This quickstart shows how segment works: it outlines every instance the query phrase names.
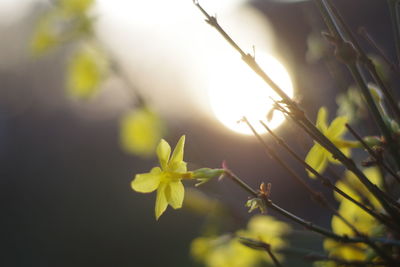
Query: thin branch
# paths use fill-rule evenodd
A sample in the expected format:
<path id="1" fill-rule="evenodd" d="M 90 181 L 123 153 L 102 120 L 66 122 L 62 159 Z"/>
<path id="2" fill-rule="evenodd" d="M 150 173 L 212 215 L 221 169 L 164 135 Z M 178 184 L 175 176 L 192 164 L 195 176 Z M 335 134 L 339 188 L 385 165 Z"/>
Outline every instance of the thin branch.
<path id="1" fill-rule="evenodd" d="M 398 168 L 400 168 L 400 157 L 397 143 L 393 139 L 390 131 L 378 109 L 369 89 L 365 81 L 362 77 L 361 72 L 356 62 L 359 60 L 365 65 L 385 96 L 385 100 L 388 101 L 390 107 L 398 119 L 400 119 L 400 110 L 396 102 L 379 75 L 378 74 L 374 64 L 367 56 L 359 44 L 348 25 L 347 25 L 339 12 L 333 4 L 331 0 L 317 0 L 322 2 L 324 6 L 325 12 L 323 16 L 328 15 L 330 19 L 336 23 L 335 25 L 339 34 L 331 37 L 333 38 L 336 46 L 336 50 L 339 54 L 343 53 L 340 58 L 346 65 L 361 91 L 374 118 L 374 119 L 388 143 L 392 144 L 389 148 L 390 153 L 392 154 L 396 161 Z M 345 38 L 349 38 L 349 43 Z"/>
<path id="2" fill-rule="evenodd" d="M 269 245 L 265 250 L 272 260 L 274 262 L 275 266 L 279 267 L 283 267 L 283 266 L 279 261 L 272 251 Z"/>
<path id="3" fill-rule="evenodd" d="M 220 33 L 241 55 L 244 62 L 258 75 L 282 98 L 284 103 L 289 107 L 290 111 L 295 118 L 297 124 L 309 129 L 309 131 L 313 133 L 313 135 L 318 137 L 314 139 L 327 149 L 336 158 L 345 166 L 354 173 L 373 195 L 375 195 L 385 209 L 390 213 L 390 207 L 382 195 L 385 192 L 383 192 L 368 180 L 368 179 L 354 163 L 351 159 L 348 158 L 323 134 L 319 130 L 306 116 L 304 112 L 300 108 L 295 101 L 292 100 L 283 90 L 278 87 L 266 73 L 262 70 L 253 57 L 249 54 L 244 53 L 222 28 L 218 23 L 216 18 L 209 15 L 200 5 L 197 0 L 193 0 L 194 3 L 204 15 L 207 19 L 206 21 Z"/>
<path id="4" fill-rule="evenodd" d="M 297 248 L 289 247 L 291 248 L 283 248 L 278 250 L 278 252 L 283 254 L 296 256 L 301 258 L 306 261 L 312 262 L 323 261 L 329 261 L 334 262 L 340 265 L 341 266 L 361 266 L 359 267 L 365 266 L 363 267 L 370 266 L 383 266 L 384 262 L 359 261 L 355 260 L 345 260 L 340 258 L 334 257 L 329 256 L 329 255 L 318 253 L 314 251 L 305 249 Z"/>
<path id="5" fill-rule="evenodd" d="M 389 227 L 394 230 L 399 230 L 398 227 L 379 214 L 375 211 L 369 208 L 360 202 L 356 200 L 336 186 L 327 178 L 318 172 L 306 162 L 293 150 L 287 145 L 285 141 L 274 133 L 264 122 L 260 121 L 260 122 L 276 141 L 280 145 L 295 159 L 301 164 L 309 171 L 316 176 L 317 179 L 325 186 L 333 190 L 346 199 L 350 201 L 357 206 L 385 225 Z"/>
<path id="6" fill-rule="evenodd" d="M 400 177 L 383 161 L 372 148 L 369 147 L 369 146 L 355 130 L 348 124 L 346 124 L 347 129 L 348 129 L 353 136 L 360 142 L 369 154 L 369 155 L 373 157 L 377 164 L 381 165 L 384 169 L 388 172 L 400 183 Z"/>
<path id="7" fill-rule="evenodd" d="M 398 0 L 388 0 L 388 6 L 392 24 L 392 28 L 394 39 L 396 51 L 397 59 L 396 65 L 399 65 L 400 59 L 400 31 L 399 24 L 400 22 L 399 17 L 398 4 Z"/>
<path id="8" fill-rule="evenodd" d="M 384 51 L 378 44 L 374 39 L 363 26 L 359 30 L 359 32 L 364 39 L 376 50 L 377 50 L 379 54 L 390 68 L 393 72 L 395 72 L 400 73 L 400 70 L 398 66 L 397 66 L 392 62 L 391 61 Z"/>
<path id="9" fill-rule="evenodd" d="M 263 198 L 264 204 L 270 209 L 274 210 L 280 214 L 310 230 L 320 234 L 328 238 L 334 239 L 339 242 L 348 243 L 365 243 L 365 240 L 362 238 L 352 238 L 346 235 L 342 236 L 334 233 L 330 231 L 311 222 L 305 220 L 297 216 L 282 208 L 274 203 L 269 199 Z M 250 194 L 254 197 L 258 198 L 263 197 L 262 195 L 253 189 L 237 176 L 231 171 L 226 168 L 224 175 L 228 177 Z"/>

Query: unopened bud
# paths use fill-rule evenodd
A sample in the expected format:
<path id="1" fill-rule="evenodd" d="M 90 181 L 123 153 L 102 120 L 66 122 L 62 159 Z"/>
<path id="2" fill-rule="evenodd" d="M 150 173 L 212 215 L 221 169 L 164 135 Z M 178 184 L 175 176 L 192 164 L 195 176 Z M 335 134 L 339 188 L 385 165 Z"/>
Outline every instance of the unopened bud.
<path id="1" fill-rule="evenodd" d="M 205 168 L 201 168 L 194 171 L 193 172 L 193 178 L 198 180 L 200 182 L 195 185 L 196 186 L 198 186 L 203 184 L 207 182 L 211 179 L 223 175 L 225 171 L 224 169 L 217 169 Z"/>

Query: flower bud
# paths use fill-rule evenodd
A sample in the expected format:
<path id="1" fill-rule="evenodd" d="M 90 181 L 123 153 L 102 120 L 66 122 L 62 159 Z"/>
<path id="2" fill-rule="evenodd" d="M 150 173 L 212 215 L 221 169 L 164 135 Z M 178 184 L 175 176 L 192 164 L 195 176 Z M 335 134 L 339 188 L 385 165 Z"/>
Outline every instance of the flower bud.
<path id="1" fill-rule="evenodd" d="M 200 182 L 195 185 L 196 186 L 198 186 L 203 184 L 207 182 L 211 179 L 223 175 L 225 171 L 224 169 L 217 169 L 205 168 L 201 168 L 194 171 L 193 170 L 192 176 L 193 178 L 198 180 Z"/>

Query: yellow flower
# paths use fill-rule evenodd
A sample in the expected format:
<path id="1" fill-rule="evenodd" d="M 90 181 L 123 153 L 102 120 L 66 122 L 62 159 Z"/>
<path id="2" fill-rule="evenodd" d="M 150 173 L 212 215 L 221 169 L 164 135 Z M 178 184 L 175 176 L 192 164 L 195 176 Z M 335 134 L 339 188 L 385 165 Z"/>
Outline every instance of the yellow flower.
<path id="1" fill-rule="evenodd" d="M 166 209 L 168 205 L 175 209 L 181 208 L 184 197 L 184 188 L 181 180 L 185 178 L 192 178 L 192 173 L 187 171 L 187 164 L 183 160 L 185 138 L 184 134 L 179 140 L 171 156 L 171 146 L 163 139 L 161 140 L 157 148 L 157 154 L 161 168 L 157 167 L 152 168 L 149 173 L 137 174 L 131 184 L 131 186 L 135 191 L 143 193 L 149 193 L 155 191 L 157 188 L 157 193 L 155 209 L 155 214 L 157 221 Z"/>
<path id="2" fill-rule="evenodd" d="M 377 220 L 350 201 L 335 193 L 336 199 L 340 201 L 338 212 L 351 224 L 357 227 L 358 231 L 366 235 L 376 237 L 380 236 L 382 231 L 382 227 Z M 348 244 L 339 243 L 333 240 L 328 239 L 324 241 L 324 248 L 328 251 L 330 256 L 339 258 L 345 260 L 366 260 L 369 256 L 369 249 L 367 245 L 362 243 Z M 376 199 L 361 183 L 351 172 L 347 171 L 343 180 L 337 181 L 336 186 L 358 201 L 369 202 L 369 205 L 376 209 L 382 208 Z M 333 217 L 331 223 L 333 232 L 340 235 L 354 236 L 356 235 L 349 226 L 337 217 Z M 365 169 L 364 172 L 371 182 L 380 187 L 383 182 L 378 169 L 374 167 Z"/>
<path id="3" fill-rule="evenodd" d="M 346 131 L 345 125 L 348 121 L 346 117 L 342 116 L 335 118 L 329 126 L 327 124 L 327 110 L 325 107 L 321 107 L 318 113 L 316 124 L 317 128 L 331 141 L 346 155 L 350 155 L 350 148 L 355 146 L 355 142 L 350 142 L 342 139 Z M 307 155 L 305 161 L 319 173 L 323 172 L 327 166 L 328 162 L 339 163 L 336 159 L 334 159 L 330 152 L 329 152 L 318 143 L 315 142 L 314 146 L 311 149 Z M 308 172 L 308 173 L 311 178 L 315 177 L 312 173 Z"/>
<path id="4" fill-rule="evenodd" d="M 258 266 L 262 262 L 272 262 L 265 251 L 250 248 L 240 243 L 237 238 L 231 238 L 228 236 L 223 236 L 221 237 L 199 237 L 192 241 L 191 248 L 191 254 L 196 260 L 204 263 L 208 267 L 249 267 Z M 260 215 L 257 215 L 251 218 L 246 229 L 237 231 L 236 235 L 240 237 L 250 238 L 256 240 L 260 240 L 270 244 L 272 249 L 278 249 L 283 247 L 287 244 L 282 240 L 282 235 L 290 231 L 290 227 L 285 223 L 275 220 L 273 217 Z M 282 258 L 281 254 L 276 256 Z"/>
<path id="5" fill-rule="evenodd" d="M 93 96 L 97 92 L 102 80 L 104 78 L 107 67 L 106 59 L 102 53 L 96 49 L 89 47 L 84 47 L 75 53 L 72 57 L 69 63 L 68 68 L 67 85 L 69 94 L 73 97 L 80 99 L 87 99 Z"/>
<path id="6" fill-rule="evenodd" d="M 49 13 L 40 17 L 35 26 L 32 38 L 30 45 L 30 48 L 34 56 L 38 56 L 42 55 L 50 50 L 59 44 L 60 40 L 59 34 L 54 26 L 55 22 L 58 22 L 57 14 L 53 13 Z"/>
<path id="7" fill-rule="evenodd" d="M 146 107 L 142 107 L 142 108 L 129 112 L 121 118 L 120 127 L 120 142 L 123 149 L 127 152 L 146 157 L 154 154 L 159 141 L 162 137 L 164 130 L 164 126 L 158 114 Z"/>
<path id="8" fill-rule="evenodd" d="M 339 180 L 336 184 L 336 187 L 340 189 L 353 198 L 359 201 L 368 201 L 367 205 L 376 209 L 380 209 L 381 207 L 380 203 L 373 195 L 360 181 L 352 172 L 346 171 L 343 179 Z M 363 170 L 366 177 L 375 185 L 380 188 L 382 187 L 382 178 L 378 168 L 374 167 L 370 167 Z M 338 201 L 342 201 L 343 197 L 339 194 L 335 192 L 334 195 Z"/>

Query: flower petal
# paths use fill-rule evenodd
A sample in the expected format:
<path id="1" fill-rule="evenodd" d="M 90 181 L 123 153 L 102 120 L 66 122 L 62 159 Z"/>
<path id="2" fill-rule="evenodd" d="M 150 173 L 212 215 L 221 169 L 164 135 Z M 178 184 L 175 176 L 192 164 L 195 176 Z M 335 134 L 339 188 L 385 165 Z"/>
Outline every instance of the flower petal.
<path id="1" fill-rule="evenodd" d="M 165 170 L 167 169 L 168 163 L 170 156 L 171 152 L 171 148 L 169 144 L 163 139 L 162 138 L 157 148 L 157 155 L 162 169 Z"/>
<path id="2" fill-rule="evenodd" d="M 161 177 L 161 169 L 158 167 L 154 167 L 150 172 L 150 173 L 137 174 L 131 184 L 132 189 L 138 192 L 147 193 L 151 192 L 155 190 L 156 190 L 160 183 Z"/>
<path id="3" fill-rule="evenodd" d="M 183 160 L 184 150 L 185 139 L 185 135 L 182 135 L 177 144 L 173 152 L 170 160 L 168 166 L 170 171 L 171 170 L 177 172 L 186 172 L 186 164 L 182 164 Z M 180 170 L 183 169 L 184 167 L 184 170 Z"/>
<path id="4" fill-rule="evenodd" d="M 345 124 L 348 122 L 348 118 L 345 116 L 341 116 L 336 118 L 335 118 L 330 125 L 328 129 L 326 134 L 329 139 L 333 140 L 339 138 L 345 133 L 347 128 L 346 128 Z"/>
<path id="5" fill-rule="evenodd" d="M 158 186 L 156 201 L 155 210 L 155 214 L 156 220 L 158 220 L 160 216 L 164 213 L 168 205 L 168 204 L 166 196 L 166 188 L 167 184 L 165 183 L 161 183 L 159 187 Z"/>
<path id="6" fill-rule="evenodd" d="M 327 165 L 328 161 L 327 157 L 329 152 L 324 149 L 321 145 L 317 144 L 315 144 L 311 149 L 307 155 L 305 161 L 307 163 L 312 167 L 318 172 L 320 173 L 324 171 Z M 308 171 L 307 172 L 310 178 L 315 178 L 315 175 Z"/>
<path id="7" fill-rule="evenodd" d="M 324 134 L 328 128 L 327 123 L 327 119 L 328 113 L 326 107 L 321 107 L 318 112 L 316 124 L 317 128 L 321 130 Z"/>
<path id="8" fill-rule="evenodd" d="M 175 209 L 181 208 L 182 206 L 183 201 L 184 197 L 184 187 L 181 181 L 173 181 L 172 183 L 171 181 L 166 189 L 166 197 L 169 204 Z"/>

